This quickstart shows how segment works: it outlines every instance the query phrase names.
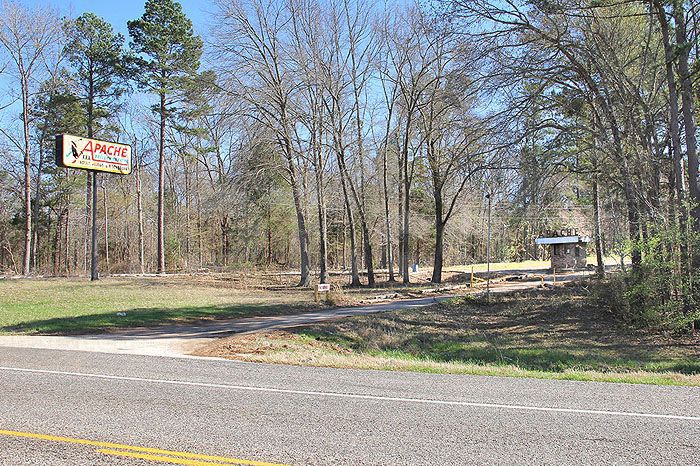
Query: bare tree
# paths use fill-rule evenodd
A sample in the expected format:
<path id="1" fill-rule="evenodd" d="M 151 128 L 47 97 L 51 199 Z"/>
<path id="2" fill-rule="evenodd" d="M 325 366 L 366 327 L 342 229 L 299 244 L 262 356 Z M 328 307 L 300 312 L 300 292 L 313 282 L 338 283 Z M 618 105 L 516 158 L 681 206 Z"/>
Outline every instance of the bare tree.
<path id="1" fill-rule="evenodd" d="M 13 73 L 19 84 L 22 113 L 22 140 L 20 141 L 5 130 L 0 130 L 23 155 L 24 174 L 23 187 L 25 226 L 24 255 L 22 271 L 24 275 L 28 275 L 30 271 L 32 233 L 31 176 L 32 150 L 30 140 L 30 98 L 42 73 L 42 69 L 45 65 L 45 55 L 50 47 L 55 46 L 60 33 L 59 21 L 52 11 L 46 8 L 30 9 L 14 1 L 5 1 L 0 12 L 0 46 L 12 67 Z"/>
<path id="2" fill-rule="evenodd" d="M 437 37 L 425 33 L 428 19 L 418 5 L 414 4 L 397 16 L 397 20 L 390 24 L 385 25 L 391 29 L 389 36 L 389 58 L 391 70 L 387 75 L 393 79 L 398 90 L 397 95 L 398 116 L 401 122 L 398 131 L 400 135 L 398 147 L 399 175 L 399 207 L 401 263 L 401 272 L 404 285 L 410 283 L 409 264 L 410 197 L 416 153 L 420 151 L 424 141 L 417 129 L 421 106 L 426 104 L 426 94 L 430 92 L 436 77 L 431 71 L 437 58 L 429 52 Z"/>
<path id="3" fill-rule="evenodd" d="M 285 4 L 256 0 L 245 6 L 234 0 L 219 0 L 219 23 L 216 34 L 218 41 L 214 46 L 221 63 L 226 63 L 227 67 L 220 70 L 227 83 L 226 87 L 229 92 L 247 101 L 251 109 L 250 116 L 264 124 L 273 132 L 276 144 L 286 161 L 286 179 L 291 188 L 296 212 L 298 236 L 300 248 L 300 263 L 301 275 L 299 286 L 308 286 L 310 282 L 309 240 L 303 198 L 301 174 L 298 165 L 294 128 L 297 122 L 294 106 L 294 100 L 297 89 L 288 68 L 289 10 Z"/>

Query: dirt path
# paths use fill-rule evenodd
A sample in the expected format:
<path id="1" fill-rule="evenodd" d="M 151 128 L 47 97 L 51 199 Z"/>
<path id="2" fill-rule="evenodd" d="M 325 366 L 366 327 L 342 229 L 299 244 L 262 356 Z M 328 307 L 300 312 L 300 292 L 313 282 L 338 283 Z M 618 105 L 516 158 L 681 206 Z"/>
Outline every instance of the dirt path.
<path id="1" fill-rule="evenodd" d="M 116 354 L 129 354 L 174 357 L 187 357 L 198 348 L 216 339 L 236 333 L 245 333 L 286 328 L 311 324 L 326 320 L 352 316 L 428 306 L 440 300 L 448 299 L 453 295 L 442 295 L 415 299 L 407 299 L 378 304 L 353 307 L 347 307 L 282 316 L 246 318 L 242 319 L 160 326 L 149 328 L 122 329 L 113 333 L 69 336 L 40 336 L 34 335 L 0 336 L 0 347 L 28 348 L 85 351 Z M 503 293 L 533 288 L 540 285 L 539 280 L 525 282 L 504 282 L 492 284 L 492 293 Z M 558 283 L 582 278 L 586 272 L 557 277 Z M 545 281 L 551 282 L 551 277 L 545 277 Z M 484 289 L 478 289 L 476 293 L 482 293 Z"/>

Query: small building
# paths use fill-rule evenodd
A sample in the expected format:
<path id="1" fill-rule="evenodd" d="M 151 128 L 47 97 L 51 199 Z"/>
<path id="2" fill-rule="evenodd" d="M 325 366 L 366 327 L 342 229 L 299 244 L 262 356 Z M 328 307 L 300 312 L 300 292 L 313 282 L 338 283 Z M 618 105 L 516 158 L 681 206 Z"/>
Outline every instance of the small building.
<path id="1" fill-rule="evenodd" d="M 536 239 L 536 245 L 549 245 L 551 260 L 551 267 L 556 270 L 571 269 L 582 269 L 587 267 L 587 246 L 590 241 L 590 237 L 578 235 L 577 231 L 573 229 L 565 229 L 558 231 L 547 231 L 545 236 Z"/>

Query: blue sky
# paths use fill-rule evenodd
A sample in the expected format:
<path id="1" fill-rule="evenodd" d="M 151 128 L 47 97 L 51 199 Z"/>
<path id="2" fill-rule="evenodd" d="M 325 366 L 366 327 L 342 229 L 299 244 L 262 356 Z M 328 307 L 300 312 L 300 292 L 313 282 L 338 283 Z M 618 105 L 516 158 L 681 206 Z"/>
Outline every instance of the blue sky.
<path id="1" fill-rule="evenodd" d="M 31 7 L 36 6 L 51 6 L 59 16 L 65 16 L 74 18 L 86 12 L 92 12 L 102 17 L 113 26 L 114 30 L 123 34 L 126 40 L 125 45 L 129 44 L 127 21 L 139 18 L 144 13 L 144 5 L 146 0 L 16 0 L 21 4 Z M 4 112 L 0 112 L 0 124 L 7 125 L 18 123 L 16 116 L 20 113 L 18 89 L 15 79 L 4 75 L 0 75 L 0 105 L 5 105 L 14 100 L 15 102 Z M 192 20 L 196 33 L 206 40 L 206 26 L 210 21 L 210 12 L 214 10 L 215 6 L 212 1 L 200 0 L 182 0 L 180 1 L 187 16 Z"/>
<path id="2" fill-rule="evenodd" d="M 113 25 L 114 29 L 128 37 L 126 25 L 127 21 L 140 17 L 143 13 L 145 0 L 21 0 L 21 3 L 30 5 L 43 4 L 51 5 L 62 15 L 76 17 L 85 12 L 92 12 L 100 16 Z M 202 35 L 209 17 L 208 12 L 214 10 L 214 2 L 202 0 L 181 0 L 184 11 L 193 22 L 197 33 Z"/>

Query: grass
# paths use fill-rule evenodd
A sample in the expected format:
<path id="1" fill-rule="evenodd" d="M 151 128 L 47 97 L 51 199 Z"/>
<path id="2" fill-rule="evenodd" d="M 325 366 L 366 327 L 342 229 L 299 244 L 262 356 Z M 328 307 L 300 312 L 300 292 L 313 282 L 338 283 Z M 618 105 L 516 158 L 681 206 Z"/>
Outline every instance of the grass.
<path id="1" fill-rule="evenodd" d="M 107 277 L 96 283 L 76 278 L 34 279 L 0 279 L 0 334 L 15 333 L 44 334 L 69 334 L 106 331 L 122 327 L 147 326 L 204 319 L 278 315 L 298 312 L 317 307 L 312 302 L 312 293 L 308 290 L 298 290 L 263 275 L 249 274 L 248 282 L 259 286 L 254 288 L 246 288 L 240 274 L 219 274 L 215 275 L 152 277 Z M 427 287 L 435 287 L 429 283 L 430 274 L 424 271 L 412 277 L 411 286 L 380 281 L 374 289 L 365 288 L 334 290 L 330 304 L 337 306 L 349 305 L 373 295 L 384 296 L 389 289 L 397 295 L 408 296 Z M 492 271 L 528 268 L 548 267 L 546 262 L 529 261 L 521 263 L 507 263 L 493 264 Z M 333 277 L 335 285 L 346 285 L 349 278 L 345 276 Z M 475 264 L 476 271 L 485 270 L 485 264 Z M 261 284 L 271 285 L 269 290 L 260 288 Z M 469 265 L 456 268 L 469 270 Z"/>
<path id="2" fill-rule="evenodd" d="M 248 277 L 247 283 L 256 285 L 247 287 L 238 276 L 230 274 L 151 277 L 108 277 L 94 283 L 76 278 L 34 279 L 0 279 L 0 334 L 16 333 L 31 334 L 70 334 L 102 332 L 125 327 L 149 326 L 199 320 L 292 314 L 326 306 L 314 303 L 313 291 L 306 289 L 300 289 L 271 282 L 263 277 Z M 403 297 L 432 284 L 416 283 L 408 287 L 398 284 L 388 285 L 381 282 L 377 288 L 335 289 L 329 296 L 328 304 L 332 306 L 351 305 L 370 296 L 386 296 L 388 288 Z M 345 277 L 341 277 L 338 284 L 345 281 Z"/>
<path id="3" fill-rule="evenodd" d="M 221 356 L 248 361 L 323 366 L 444 373 L 491 375 L 635 383 L 700 386 L 700 343 L 697 338 L 666 336 L 623 327 L 591 299 L 584 288 L 554 290 L 495 297 L 490 304 L 471 298 L 462 298 L 427 308 L 349 318 L 293 330 L 234 337 L 222 340 L 203 350 L 202 354 Z"/>
<path id="4" fill-rule="evenodd" d="M 121 327 L 145 326 L 207 319 L 289 314 L 319 307 L 313 303 L 313 297 L 310 291 L 289 289 L 282 291 L 271 291 L 260 289 L 246 289 L 229 280 L 219 278 L 197 277 L 153 277 L 149 278 L 107 278 L 95 283 L 78 279 L 21 280 L 0 280 L 0 333 L 65 334 L 103 331 Z"/>

